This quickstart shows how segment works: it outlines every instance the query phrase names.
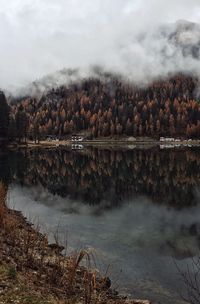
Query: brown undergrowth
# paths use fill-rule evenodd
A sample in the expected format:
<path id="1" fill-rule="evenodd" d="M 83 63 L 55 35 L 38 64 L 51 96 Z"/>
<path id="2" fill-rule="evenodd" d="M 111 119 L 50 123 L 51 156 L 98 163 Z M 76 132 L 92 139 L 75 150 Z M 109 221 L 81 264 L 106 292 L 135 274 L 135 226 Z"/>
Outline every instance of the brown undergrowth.
<path id="1" fill-rule="evenodd" d="M 57 303 L 64 304 L 81 303 L 85 304 L 122 303 L 150 303 L 146 302 L 129 301 L 117 295 L 111 288 L 111 283 L 108 277 L 101 276 L 95 268 L 94 260 L 92 254 L 87 250 L 80 250 L 67 257 L 62 254 L 63 247 L 59 246 L 57 242 L 54 244 L 49 244 L 46 236 L 41 234 L 38 227 L 34 227 L 29 223 L 25 219 L 20 212 L 8 209 L 6 205 L 6 188 L 0 183 L 0 304 L 9 303 L 23 304 L 30 303 L 34 304 Z"/>

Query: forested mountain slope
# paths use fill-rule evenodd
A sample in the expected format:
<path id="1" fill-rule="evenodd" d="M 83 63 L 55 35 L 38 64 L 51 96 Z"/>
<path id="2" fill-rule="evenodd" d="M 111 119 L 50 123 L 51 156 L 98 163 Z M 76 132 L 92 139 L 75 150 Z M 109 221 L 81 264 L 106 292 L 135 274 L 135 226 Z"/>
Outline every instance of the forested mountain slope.
<path id="1" fill-rule="evenodd" d="M 161 136 L 186 137 L 196 138 L 200 136 L 200 107 L 198 93 L 198 78 L 179 74 L 168 79 L 155 81 L 147 87 L 136 86 L 132 83 L 125 82 L 120 78 L 111 75 L 103 78 L 89 78 L 67 86 L 62 86 L 51 90 L 46 93 L 40 98 L 29 97 L 23 98 L 17 101 L 12 101 L 12 123 L 14 124 L 17 118 L 19 124 L 19 116 L 23 117 L 23 124 L 27 134 L 32 137 L 37 136 L 43 138 L 47 135 L 51 134 L 61 137 L 66 137 L 73 133 L 77 133 L 84 131 L 93 138 L 112 136 L 146 136 L 157 138 Z"/>

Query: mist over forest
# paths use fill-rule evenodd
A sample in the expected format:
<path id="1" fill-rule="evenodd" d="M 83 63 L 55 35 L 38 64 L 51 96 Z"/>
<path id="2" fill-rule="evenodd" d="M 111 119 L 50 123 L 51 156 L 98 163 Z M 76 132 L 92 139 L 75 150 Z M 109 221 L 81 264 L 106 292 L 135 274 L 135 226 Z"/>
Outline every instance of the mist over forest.
<path id="1" fill-rule="evenodd" d="M 180 72 L 199 73 L 199 52 L 200 28 L 198 24 L 199 18 L 199 1 L 195 0 L 190 1 L 184 0 L 166 1 L 149 0 L 151 1 L 137 0 L 133 1 L 127 0 L 116 0 L 114 6 L 112 0 L 102 1 L 98 0 L 81 2 L 80 0 L 38 1 L 13 0 L 9 1 L 1 0 L 0 37 L 1 41 L 0 60 L 1 71 L 0 82 L 0 88 L 17 95 L 20 89 L 26 87 L 31 83 L 45 78 L 48 87 L 67 83 L 68 73 L 59 72 L 66 69 L 79 70 L 73 78 L 79 79 L 95 74 L 92 67 L 99 66 L 104 70 L 122 75 L 126 79 L 141 84 L 146 84 L 159 77 L 163 77 Z"/>

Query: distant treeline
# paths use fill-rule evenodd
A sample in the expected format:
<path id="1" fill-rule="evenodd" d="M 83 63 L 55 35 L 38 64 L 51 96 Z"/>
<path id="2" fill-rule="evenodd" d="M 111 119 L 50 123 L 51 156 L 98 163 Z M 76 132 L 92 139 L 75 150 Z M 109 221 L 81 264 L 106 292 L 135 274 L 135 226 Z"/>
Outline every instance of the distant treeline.
<path id="1" fill-rule="evenodd" d="M 11 106 L 9 130 L 9 138 L 18 138 L 19 141 L 27 137 L 34 139 L 40 139 L 44 138 L 48 135 L 54 135 L 60 138 L 64 138 L 74 133 L 78 133 L 83 131 L 91 138 L 104 137 L 135 136 L 146 136 L 156 138 L 162 136 L 179 137 L 196 138 L 200 137 L 200 107 L 199 100 L 196 94 L 198 87 L 198 78 L 181 75 L 177 75 L 166 80 L 156 81 L 147 87 L 139 87 L 129 83 L 124 82 L 115 77 L 104 78 L 104 80 L 96 79 L 88 79 L 69 86 L 63 86 L 49 91 L 40 98 L 28 97 L 12 101 Z"/>
<path id="2" fill-rule="evenodd" d="M 10 109 L 8 105 L 4 94 L 2 93 L 4 92 L 0 92 L 0 144 L 2 144 L 7 141 L 9 130 L 9 121 Z"/>

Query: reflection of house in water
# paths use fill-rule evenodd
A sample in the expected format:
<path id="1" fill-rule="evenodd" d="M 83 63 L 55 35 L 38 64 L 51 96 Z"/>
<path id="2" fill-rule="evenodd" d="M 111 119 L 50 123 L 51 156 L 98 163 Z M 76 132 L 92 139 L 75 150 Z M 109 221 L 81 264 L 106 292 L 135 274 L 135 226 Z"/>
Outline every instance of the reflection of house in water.
<path id="1" fill-rule="evenodd" d="M 160 149 L 171 149 L 175 147 L 175 145 L 166 144 L 162 144 L 161 146 L 160 144 Z"/>
<path id="2" fill-rule="evenodd" d="M 85 147 L 81 144 L 72 144 L 72 148 L 71 146 L 72 150 L 81 150 Z"/>

